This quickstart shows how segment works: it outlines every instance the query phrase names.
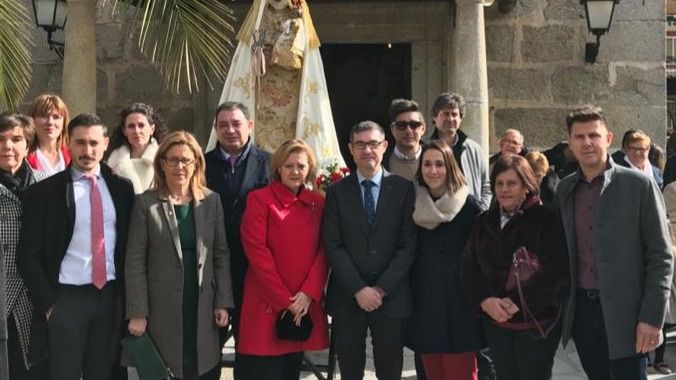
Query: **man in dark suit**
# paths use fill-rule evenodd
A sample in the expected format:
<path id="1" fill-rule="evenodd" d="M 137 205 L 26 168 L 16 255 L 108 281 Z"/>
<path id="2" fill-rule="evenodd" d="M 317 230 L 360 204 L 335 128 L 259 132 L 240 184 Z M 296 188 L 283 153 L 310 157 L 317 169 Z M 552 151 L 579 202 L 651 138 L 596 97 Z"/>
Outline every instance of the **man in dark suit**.
<path id="1" fill-rule="evenodd" d="M 242 302 L 244 278 L 247 267 L 247 262 L 242 247 L 240 235 L 240 226 L 246 203 L 246 197 L 250 191 L 265 186 L 269 181 L 269 154 L 256 147 L 251 140 L 251 133 L 254 127 L 254 123 L 246 106 L 236 102 L 227 102 L 218 106 L 215 112 L 215 120 L 214 129 L 218 139 L 218 145 L 205 155 L 207 187 L 216 192 L 220 195 L 225 218 L 225 230 L 230 252 L 232 284 L 235 307 L 230 313 L 232 320 L 231 325 L 237 339 L 239 312 Z M 225 334 L 222 334 L 222 343 L 224 343 Z"/>
<path id="2" fill-rule="evenodd" d="M 336 349 L 341 371 L 341 378 L 349 380 L 362 379 L 365 365 L 365 341 L 368 328 L 371 333 L 376 374 L 380 380 L 397 380 L 401 378 L 402 364 L 402 340 L 404 320 L 411 314 L 412 302 L 409 284 L 409 270 L 413 260 L 416 241 L 416 231 L 412 218 L 415 196 L 413 184 L 409 180 L 387 173 L 381 166 L 383 154 L 387 147 L 384 130 L 375 122 L 365 121 L 354 126 L 351 130 L 349 148 L 358 169 L 328 189 L 323 220 L 323 234 L 326 251 L 332 270 L 328 288 L 327 303 L 335 328 Z"/>
<path id="3" fill-rule="evenodd" d="M 68 124 L 69 146 L 73 161 L 67 169 L 31 187 L 26 191 L 23 202 L 24 211 L 17 258 L 18 268 L 28 288 L 34 309 L 31 354 L 33 361 L 49 355 L 49 378 L 53 380 L 94 380 L 109 379 L 119 359 L 121 333 L 124 329 L 124 294 L 123 273 L 129 215 L 133 202 L 134 192 L 130 182 L 113 174 L 109 167 L 100 163 L 108 144 L 107 130 L 99 118 L 92 114 L 80 114 Z"/>

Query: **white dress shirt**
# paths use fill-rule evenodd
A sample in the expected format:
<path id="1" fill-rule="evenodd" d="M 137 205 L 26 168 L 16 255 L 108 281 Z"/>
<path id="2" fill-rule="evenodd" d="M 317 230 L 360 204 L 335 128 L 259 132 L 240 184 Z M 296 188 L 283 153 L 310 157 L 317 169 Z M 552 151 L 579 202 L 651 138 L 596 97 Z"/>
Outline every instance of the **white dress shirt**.
<path id="1" fill-rule="evenodd" d="M 65 255 L 61 263 L 59 275 L 59 284 L 82 285 L 92 284 L 92 254 L 91 231 L 91 207 L 90 198 L 91 182 L 79 171 L 72 167 L 71 172 L 75 210 L 75 218 L 73 234 Z M 115 271 L 114 254 L 116 238 L 116 214 L 112 197 L 104 179 L 101 175 L 99 166 L 95 173 L 103 207 L 104 237 L 104 242 L 106 261 L 106 275 L 108 282 L 116 278 Z"/>
<path id="2" fill-rule="evenodd" d="M 65 170 L 66 166 L 65 160 L 62 153 L 60 149 L 58 150 L 59 160 L 55 166 L 52 165 L 46 156 L 42 153 L 39 147 L 36 151 L 36 156 L 40 167 L 40 171 L 48 176 L 51 176 L 61 171 Z"/>

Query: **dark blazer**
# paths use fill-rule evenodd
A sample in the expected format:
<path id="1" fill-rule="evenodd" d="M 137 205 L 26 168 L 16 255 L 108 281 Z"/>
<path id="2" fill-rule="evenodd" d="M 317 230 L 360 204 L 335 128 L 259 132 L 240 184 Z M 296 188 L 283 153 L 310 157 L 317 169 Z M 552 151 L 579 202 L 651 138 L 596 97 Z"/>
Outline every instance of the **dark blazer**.
<path id="1" fill-rule="evenodd" d="M 376 218 L 372 226 L 368 225 L 356 172 L 329 187 L 326 199 L 323 222 L 323 236 L 327 257 L 332 268 L 327 291 L 327 304 L 329 313 L 334 316 L 338 315 L 349 316 L 360 310 L 354 295 L 361 289 L 367 286 L 376 286 L 382 288 L 387 295 L 381 307 L 384 313 L 391 318 L 407 318 L 412 312 L 412 299 L 409 278 L 409 272 L 414 256 L 416 241 L 416 228 L 412 219 L 415 196 L 414 188 L 412 182 L 384 171 L 376 209 Z"/>
<path id="2" fill-rule="evenodd" d="M 636 170 L 625 168 L 616 164 L 609 157 L 608 168 L 602 173 L 603 183 L 594 218 L 593 244 L 599 278 L 600 296 L 608 342 L 610 360 L 635 355 L 636 325 L 641 321 L 660 328 L 663 324 L 670 292 L 673 269 L 673 259 L 670 235 L 663 198 L 654 181 Z M 560 181 L 557 191 L 557 200 L 566 235 L 571 271 L 571 292 L 567 307 L 563 314 L 562 342 L 564 346 L 570 338 L 575 314 L 577 278 L 577 250 L 575 230 L 574 204 L 576 184 L 583 179 L 580 170 Z"/>
<path id="3" fill-rule="evenodd" d="M 269 182 L 270 177 L 269 164 L 269 154 L 253 145 L 252 145 L 247 157 L 240 186 L 235 195 L 230 194 L 226 180 L 226 173 L 228 169 L 228 164 L 217 147 L 205 155 L 206 167 L 206 182 L 209 189 L 219 194 L 224 213 L 226 238 L 230 249 L 230 254 L 233 294 L 236 308 L 241 307 L 244 278 L 247 267 L 247 263 L 241 243 L 240 232 L 241 221 L 246 205 L 247 194 L 252 190 L 266 186 Z"/>
<path id="4" fill-rule="evenodd" d="M 418 353 L 457 353 L 475 351 L 485 346 L 480 320 L 469 306 L 462 288 L 461 265 L 464 248 L 469 237 L 476 217 L 481 211 L 478 201 L 472 196 L 468 196 L 460 211 L 451 221 L 440 224 L 432 230 L 418 226 L 418 242 L 415 259 L 411 272 L 411 278 L 414 300 L 413 314 L 407 325 L 406 345 Z"/>
<path id="5" fill-rule="evenodd" d="M 47 356 L 47 328 L 46 313 L 56 301 L 60 267 L 71 239 L 74 227 L 76 206 L 74 202 L 70 167 L 32 186 L 26 191 L 23 201 L 23 215 L 22 226 L 17 253 L 17 265 L 27 287 L 34 307 L 33 318 L 33 326 L 30 355 L 33 361 L 38 361 Z M 116 231 L 115 262 L 117 289 L 118 293 L 115 313 L 120 325 L 120 335 L 124 328 L 124 261 L 129 219 L 134 197 L 133 187 L 128 180 L 113 174 L 109 167 L 101 163 L 101 173 L 111 194 L 116 213 Z M 113 339 L 115 349 L 119 349 L 119 339 Z"/>

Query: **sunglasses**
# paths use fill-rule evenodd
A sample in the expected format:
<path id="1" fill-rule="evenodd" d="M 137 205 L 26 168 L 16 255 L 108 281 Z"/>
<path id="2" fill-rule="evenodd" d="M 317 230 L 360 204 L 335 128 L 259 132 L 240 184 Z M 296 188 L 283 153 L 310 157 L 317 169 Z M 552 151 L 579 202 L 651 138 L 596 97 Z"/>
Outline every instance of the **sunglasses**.
<path id="1" fill-rule="evenodd" d="M 409 127 L 413 130 L 419 129 L 423 124 L 422 122 L 413 120 L 410 120 L 406 121 L 396 121 L 392 123 L 392 127 L 393 127 L 400 131 L 406 130 L 408 126 Z"/>

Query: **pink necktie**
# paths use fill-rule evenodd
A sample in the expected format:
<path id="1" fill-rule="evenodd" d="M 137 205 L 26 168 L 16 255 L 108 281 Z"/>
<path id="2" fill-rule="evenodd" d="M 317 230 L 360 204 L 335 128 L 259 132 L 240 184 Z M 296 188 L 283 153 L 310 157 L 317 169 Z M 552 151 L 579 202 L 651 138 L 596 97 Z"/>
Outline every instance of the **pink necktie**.
<path id="1" fill-rule="evenodd" d="M 87 177 L 90 181 L 91 185 L 90 194 L 91 222 L 91 238 L 92 260 L 92 282 L 96 288 L 101 289 L 105 286 L 107 280 L 106 271 L 106 264 L 104 238 L 103 210 L 100 192 L 97 183 L 96 175 Z"/>

